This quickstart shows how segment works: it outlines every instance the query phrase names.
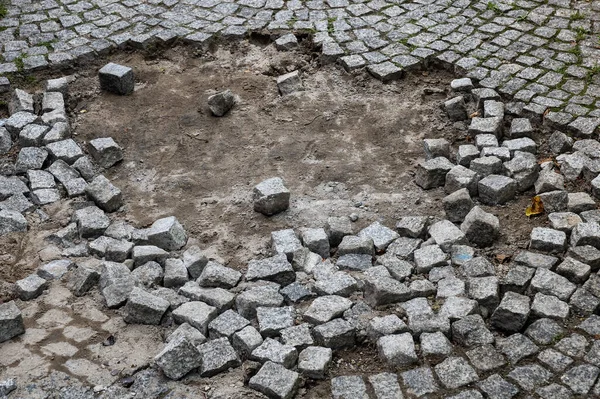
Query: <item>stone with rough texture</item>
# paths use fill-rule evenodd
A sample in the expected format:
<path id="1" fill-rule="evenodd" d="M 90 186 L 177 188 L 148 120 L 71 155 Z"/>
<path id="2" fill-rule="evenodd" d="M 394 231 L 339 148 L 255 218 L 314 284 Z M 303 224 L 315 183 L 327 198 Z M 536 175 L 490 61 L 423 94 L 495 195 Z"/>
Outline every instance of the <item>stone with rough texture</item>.
<path id="1" fill-rule="evenodd" d="M 235 97 L 231 91 L 232 90 L 226 90 L 217 93 L 213 95 L 209 96 L 207 102 L 212 115 L 219 117 L 223 116 L 232 109 L 235 104 Z"/>
<path id="2" fill-rule="evenodd" d="M 196 328 L 206 336 L 207 332 L 208 324 L 216 317 L 217 313 L 215 308 L 199 301 L 192 301 L 183 304 L 173 311 L 173 319 L 178 323 L 183 323 L 185 322 Z"/>
<path id="3" fill-rule="evenodd" d="M 115 186 L 103 175 L 98 175 L 86 186 L 85 191 L 88 196 L 95 202 L 97 206 L 107 212 L 114 212 L 122 206 L 123 200 L 121 190 Z"/>
<path id="4" fill-rule="evenodd" d="M 475 371 L 467 362 L 467 361 L 459 357 L 450 357 L 445 360 L 434 368 L 437 375 L 443 385 L 450 389 L 455 389 L 473 382 L 479 378 Z"/>
<path id="5" fill-rule="evenodd" d="M 129 67 L 117 64 L 111 62 L 100 69 L 98 74 L 101 88 L 106 91 L 121 95 L 128 95 L 133 93 L 135 84 L 133 70 Z"/>
<path id="6" fill-rule="evenodd" d="M 155 362 L 168 378 L 176 380 L 181 378 L 197 367 L 201 366 L 201 358 L 200 353 L 196 347 L 184 336 L 179 336 L 168 343 L 164 348 L 154 359 Z"/>
<path id="7" fill-rule="evenodd" d="M 518 332 L 524 327 L 529 315 L 530 309 L 530 300 L 527 296 L 512 292 L 507 292 L 498 306 L 494 311 L 491 318 L 491 324 L 497 328 L 509 332 Z"/>
<path id="8" fill-rule="evenodd" d="M 218 338 L 207 342 L 197 347 L 201 359 L 200 370 L 200 376 L 205 377 L 210 377 L 227 370 L 230 368 L 238 367 L 241 363 L 237 354 L 227 338 Z"/>
<path id="9" fill-rule="evenodd" d="M 26 219 L 21 213 L 11 210 L 4 209 L 0 211 L 0 236 L 11 233 L 22 232 L 27 231 L 28 224 Z"/>
<path id="10" fill-rule="evenodd" d="M 389 365 L 395 367 L 399 367 L 408 366 L 417 363 L 418 359 L 415 351 L 415 347 L 412 335 L 409 333 L 402 333 L 404 334 L 389 335 L 381 337 L 377 342 L 377 346 L 380 357 Z"/>
<path id="11" fill-rule="evenodd" d="M 253 196 L 254 210 L 269 216 L 285 211 L 289 207 L 290 191 L 286 188 L 283 180 L 277 176 L 263 181 L 254 187 Z"/>
<path id="12" fill-rule="evenodd" d="M 500 225 L 499 220 L 495 215 L 486 212 L 478 206 L 476 206 L 466 215 L 460 227 L 469 242 L 478 246 L 482 247 L 491 246 L 500 234 Z"/>
<path id="13" fill-rule="evenodd" d="M 295 92 L 304 90 L 303 84 L 300 75 L 300 71 L 294 71 L 287 74 L 277 77 L 277 84 L 280 95 L 285 96 L 291 94 Z"/>
<path id="14" fill-rule="evenodd" d="M 280 399 L 289 399 L 293 398 L 298 388 L 299 382 L 299 376 L 296 372 L 288 370 L 282 366 L 273 362 L 267 361 L 261 368 L 258 373 L 249 380 L 249 384 L 250 388 L 254 389 L 266 395 L 271 398 Z"/>
<path id="15" fill-rule="evenodd" d="M 124 310 L 125 314 L 124 320 L 128 323 L 145 324 L 156 325 L 160 324 L 162 317 L 170 305 L 169 302 L 161 298 L 148 293 L 138 288 L 134 288 L 129 296 L 129 298 Z"/>
<path id="16" fill-rule="evenodd" d="M 21 312 L 14 302 L 14 301 L 4 303 L 0 304 L 0 343 L 11 339 L 26 332 L 25 329 L 22 317 Z"/>
<path id="17" fill-rule="evenodd" d="M 97 138 L 89 141 L 87 148 L 89 153 L 96 162 L 103 168 L 109 168 L 123 159 L 123 150 L 110 136 L 105 138 Z"/>

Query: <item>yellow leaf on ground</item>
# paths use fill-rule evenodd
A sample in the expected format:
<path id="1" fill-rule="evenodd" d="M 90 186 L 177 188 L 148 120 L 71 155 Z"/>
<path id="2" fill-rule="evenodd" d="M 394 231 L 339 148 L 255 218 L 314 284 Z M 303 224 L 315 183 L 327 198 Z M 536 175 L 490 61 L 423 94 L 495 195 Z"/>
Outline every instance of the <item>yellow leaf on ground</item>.
<path id="1" fill-rule="evenodd" d="M 544 213 L 544 209 L 543 204 L 540 197 L 535 195 L 532 199 L 532 204 L 526 208 L 525 214 L 529 217 L 539 215 Z"/>

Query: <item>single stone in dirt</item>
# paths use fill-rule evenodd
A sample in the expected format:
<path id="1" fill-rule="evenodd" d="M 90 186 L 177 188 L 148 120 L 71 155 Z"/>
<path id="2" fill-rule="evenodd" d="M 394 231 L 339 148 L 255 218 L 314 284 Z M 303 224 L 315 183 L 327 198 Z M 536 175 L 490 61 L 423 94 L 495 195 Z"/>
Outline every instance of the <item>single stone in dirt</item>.
<path id="1" fill-rule="evenodd" d="M 231 110 L 235 104 L 236 100 L 234 94 L 229 90 L 225 90 L 212 95 L 208 99 L 208 105 L 211 112 L 214 116 L 221 117 Z"/>
<path id="2" fill-rule="evenodd" d="M 488 205 L 494 205 L 503 204 L 513 199 L 516 193 L 517 185 L 516 181 L 513 179 L 505 176 L 497 175 L 490 175 L 479 181 L 478 185 L 479 197 L 481 202 Z"/>
<path id="3" fill-rule="evenodd" d="M 122 191 L 115 186 L 103 175 L 98 175 L 86 186 L 85 191 L 88 196 L 95 202 L 97 206 L 107 212 L 111 212 L 115 211 L 123 205 Z"/>
<path id="4" fill-rule="evenodd" d="M 128 323 L 157 325 L 160 324 L 162 317 L 170 305 L 169 302 L 161 298 L 148 293 L 140 288 L 134 287 L 126 304 L 124 310 L 125 314 L 124 321 Z"/>
<path id="5" fill-rule="evenodd" d="M 123 159 L 123 150 L 110 136 L 105 138 L 99 138 L 88 141 L 88 151 L 95 161 L 102 167 L 107 169 L 114 165 Z"/>
<path id="6" fill-rule="evenodd" d="M 282 212 L 288 209 L 289 206 L 290 192 L 285 186 L 284 182 L 280 177 L 275 177 L 263 181 L 254 187 L 253 196 L 254 210 L 269 216 Z"/>
<path id="7" fill-rule="evenodd" d="M 0 343 L 11 339 L 24 333 L 25 331 L 21 312 L 14 302 L 13 300 L 9 302 L 0 304 Z"/>
<path id="8" fill-rule="evenodd" d="M 201 357 L 200 376 L 205 377 L 210 377 L 227 370 L 230 368 L 238 367 L 241 363 L 234 348 L 230 344 L 228 338 L 219 338 L 207 342 L 197 347 Z"/>
<path id="9" fill-rule="evenodd" d="M 231 336 L 231 340 L 233 347 L 237 350 L 241 357 L 248 358 L 254 349 L 258 347 L 263 343 L 263 339 L 259 332 L 255 328 L 251 326 L 247 326 L 240 330 L 236 332 Z"/>
<path id="10" fill-rule="evenodd" d="M 482 247 L 491 246 L 500 234 L 500 227 L 499 220 L 495 215 L 486 212 L 478 206 L 474 206 L 466 216 L 460 227 L 463 232 L 470 243 Z"/>
<path id="11" fill-rule="evenodd" d="M 200 367 L 202 362 L 201 354 L 195 345 L 194 345 L 184 336 L 178 336 L 167 344 L 164 348 L 154 359 L 156 363 L 163 372 L 168 378 L 176 380 L 181 378 L 194 369 Z"/>
<path id="12" fill-rule="evenodd" d="M 567 246 L 567 237 L 564 232 L 548 228 L 536 227 L 531 231 L 530 244 L 529 248 L 536 250 L 552 253 L 560 253 L 564 252 Z"/>
<path id="13" fill-rule="evenodd" d="M 300 75 L 299 71 L 294 71 L 287 74 L 279 76 L 277 79 L 277 84 L 280 95 L 284 96 L 291 94 L 295 92 L 304 90 L 303 84 Z"/>
<path id="14" fill-rule="evenodd" d="M 310 346 L 300 352 L 298 362 L 298 371 L 309 378 L 316 379 L 322 379 L 326 378 L 326 373 L 332 359 L 332 348 L 327 348 L 315 346 Z"/>
<path id="15" fill-rule="evenodd" d="M 21 300 L 26 301 L 36 298 L 41 295 L 44 290 L 48 287 L 48 282 L 44 279 L 35 274 L 33 274 L 15 282 L 15 286 L 17 294 Z"/>
<path id="16" fill-rule="evenodd" d="M 173 311 L 173 318 L 175 322 L 180 323 L 186 322 L 196 328 L 206 336 L 207 334 L 207 328 L 210 321 L 216 317 L 217 313 L 215 308 L 199 301 L 191 301 L 183 304 Z"/>
<path id="17" fill-rule="evenodd" d="M 298 373 L 291 371 L 276 363 L 268 361 L 261 368 L 258 373 L 249 380 L 249 387 L 258 391 L 271 398 L 278 399 L 289 399 L 293 398 L 298 388 L 299 382 L 299 377 Z"/>
<path id="18" fill-rule="evenodd" d="M 444 106 L 445 110 L 448 116 L 451 121 L 460 121 L 468 119 L 467 111 L 465 102 L 463 96 L 458 96 L 444 102 Z"/>
<path id="19" fill-rule="evenodd" d="M 54 79 L 50 79 L 46 81 L 45 90 L 47 92 L 59 92 L 66 96 L 68 93 L 68 84 L 71 77 L 62 77 Z"/>
<path id="20" fill-rule="evenodd" d="M 468 363 L 465 359 L 458 357 L 450 357 L 445 360 L 434 368 L 437 375 L 441 382 L 446 388 L 453 389 L 469 384 L 478 380 L 479 378 L 475 371 Z"/>
<path id="21" fill-rule="evenodd" d="M 235 301 L 237 310 L 244 318 L 251 319 L 256 317 L 256 309 L 259 307 L 277 307 L 282 306 L 284 300 L 283 296 L 279 293 L 279 285 L 273 284 L 274 285 L 254 286 L 238 294 Z"/>
<path id="22" fill-rule="evenodd" d="M 147 238 L 149 243 L 167 251 L 177 250 L 183 247 L 187 241 L 187 235 L 184 229 L 175 216 L 169 216 L 171 217 L 162 218 L 155 221 L 150 228 L 147 229 Z M 97 179 L 97 176 L 92 183 Z"/>
<path id="23" fill-rule="evenodd" d="M 178 337 L 182 336 L 186 338 L 189 342 L 196 346 L 200 345 L 206 342 L 206 337 L 198 330 L 187 323 L 183 323 L 165 339 L 166 343 L 170 342 Z"/>
<path id="24" fill-rule="evenodd" d="M 444 186 L 446 179 L 446 175 L 454 166 L 446 157 L 438 157 L 419 163 L 415 173 L 415 181 L 417 185 L 426 190 L 437 187 Z"/>
<path id="25" fill-rule="evenodd" d="M 402 367 L 411 365 L 417 363 L 418 359 L 415 351 L 415 347 L 412 335 L 409 333 L 404 333 L 402 334 L 390 335 L 381 337 L 377 342 L 379 356 L 389 365 L 395 367 Z"/>
<path id="26" fill-rule="evenodd" d="M 101 89 L 110 92 L 121 95 L 128 95 L 134 92 L 134 77 L 133 70 L 128 67 L 113 63 L 109 63 L 99 70 L 99 78 Z"/>
<path id="27" fill-rule="evenodd" d="M 240 272 L 231 268 L 226 267 L 214 261 L 209 261 L 205 267 L 197 281 L 201 287 L 213 287 L 229 289 L 237 285 L 242 276 Z"/>
<path id="28" fill-rule="evenodd" d="M 15 211 L 3 209 L 4 210 L 0 210 L 0 236 L 11 233 L 18 232 L 23 232 L 27 231 L 28 223 L 24 216 L 20 213 Z"/>
<path id="29" fill-rule="evenodd" d="M 287 368 L 292 368 L 296 362 L 298 355 L 297 350 L 292 346 L 282 344 L 271 338 L 266 338 L 262 344 L 252 351 L 251 358 L 260 362 L 271 361 L 282 365 Z"/>
<path id="30" fill-rule="evenodd" d="M 447 139 L 440 138 L 442 139 L 423 139 L 423 145 L 426 157 L 426 159 L 432 159 L 437 157 L 441 157 L 450 158 L 450 144 Z"/>
<path id="31" fill-rule="evenodd" d="M 352 301 L 343 297 L 333 295 L 329 296 L 325 296 L 317 298 L 314 300 L 304 313 L 303 318 L 307 321 L 314 324 L 322 324 L 342 315 L 347 310 L 352 306 Z"/>
<path id="32" fill-rule="evenodd" d="M 447 218 L 452 222 L 462 222 L 471 209 L 473 208 L 474 204 L 466 187 L 455 191 L 443 198 L 443 202 L 444 210 Z"/>
<path id="33" fill-rule="evenodd" d="M 512 292 L 507 292 L 498 306 L 493 313 L 490 322 L 495 327 L 508 332 L 519 332 L 525 325 L 529 316 L 530 308 L 529 306 L 530 302 L 529 297 Z"/>
<path id="34" fill-rule="evenodd" d="M 93 269 L 90 269 L 85 267 L 79 266 L 71 274 L 69 282 L 69 286 L 71 290 L 75 296 L 82 296 L 98 283 L 100 276 L 99 272 Z"/>
<path id="35" fill-rule="evenodd" d="M 284 51 L 288 51 L 293 49 L 297 47 L 298 45 L 298 41 L 296 37 L 293 33 L 289 33 L 281 36 L 277 39 L 275 41 L 275 46 L 277 50 Z"/>

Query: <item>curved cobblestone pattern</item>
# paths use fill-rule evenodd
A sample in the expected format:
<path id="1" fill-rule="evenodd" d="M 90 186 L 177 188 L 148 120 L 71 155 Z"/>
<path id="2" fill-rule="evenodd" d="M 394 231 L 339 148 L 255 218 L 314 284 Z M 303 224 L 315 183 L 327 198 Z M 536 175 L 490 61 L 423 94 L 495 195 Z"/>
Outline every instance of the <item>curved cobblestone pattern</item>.
<path id="1" fill-rule="evenodd" d="M 312 33 L 314 42 L 322 47 L 323 59 L 327 61 L 339 60 L 348 71 L 365 67 L 377 78 L 386 80 L 400 77 L 404 71 L 418 68 L 432 60 L 438 60 L 455 67 L 458 72 L 479 81 L 481 86 L 493 88 L 525 105 L 524 113 L 557 126 L 569 126 L 572 132 L 587 136 L 600 124 L 600 111 L 596 107 L 600 92 L 600 47 L 598 35 L 600 31 L 600 3 L 562 0 L 474 1 L 330 0 L 320 1 L 248 0 L 228 1 L 206 0 L 163 0 L 33 1 L 11 0 L 4 18 L 0 20 L 1 63 L 0 74 L 64 64 L 127 45 L 142 48 L 179 39 L 198 44 L 217 38 L 242 38 L 254 31 L 302 31 Z"/>

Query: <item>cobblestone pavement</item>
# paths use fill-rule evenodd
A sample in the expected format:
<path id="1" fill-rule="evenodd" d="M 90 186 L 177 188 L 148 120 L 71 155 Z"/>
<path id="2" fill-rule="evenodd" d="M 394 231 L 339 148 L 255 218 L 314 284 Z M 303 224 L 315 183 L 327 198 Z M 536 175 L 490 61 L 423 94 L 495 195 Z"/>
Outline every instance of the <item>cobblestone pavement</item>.
<path id="1" fill-rule="evenodd" d="M 600 113 L 594 106 L 600 94 L 599 61 L 600 3 L 592 1 L 549 0 L 537 1 L 451 1 L 445 0 L 391 1 L 332 0 L 318 1 L 249 0 L 229 1 L 205 0 L 158 0 L 36 1 L 10 0 L 6 17 L 0 20 L 0 39 L 3 61 L 0 65 L 0 74 L 41 68 L 92 56 L 120 46 L 147 47 L 156 42 L 167 42 L 177 38 L 198 44 L 217 37 L 225 39 L 241 38 L 254 31 L 312 31 L 315 43 L 321 44 L 325 60 L 338 59 L 349 70 L 367 66 L 371 73 L 381 79 L 396 79 L 403 71 L 418 67 L 434 58 L 456 66 L 459 72 L 479 81 L 482 86 L 496 89 L 528 105 L 526 112 L 539 117 L 545 113 L 548 123 L 570 125 L 575 133 L 597 126 Z"/>

